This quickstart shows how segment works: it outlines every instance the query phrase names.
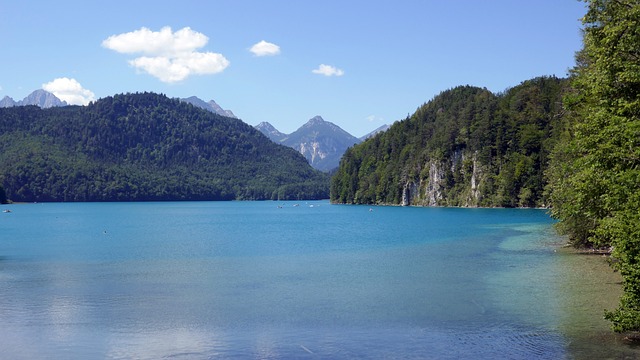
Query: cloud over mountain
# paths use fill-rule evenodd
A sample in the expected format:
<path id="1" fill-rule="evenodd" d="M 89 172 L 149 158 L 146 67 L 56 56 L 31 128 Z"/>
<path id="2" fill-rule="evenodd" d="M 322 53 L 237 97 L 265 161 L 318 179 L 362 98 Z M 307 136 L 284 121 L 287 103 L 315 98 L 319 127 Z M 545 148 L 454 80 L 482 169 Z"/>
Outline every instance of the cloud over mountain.
<path id="1" fill-rule="evenodd" d="M 42 85 L 42 89 L 51 93 L 61 100 L 65 101 L 68 105 L 86 105 L 91 101 L 95 100 L 95 94 L 91 91 L 83 88 L 81 84 L 77 80 L 64 77 L 60 78 L 57 78 L 52 81 Z"/>
<path id="2" fill-rule="evenodd" d="M 164 27 L 159 31 L 153 31 L 145 27 L 134 31 L 110 36 L 101 43 L 103 47 L 123 54 L 143 54 L 141 56 L 129 61 L 130 65 L 155 77 L 164 82 L 171 83 L 181 81 L 192 75 L 214 74 L 221 72 L 228 67 L 229 62 L 221 53 L 195 51 L 205 46 L 209 40 L 207 36 L 188 27 L 182 29 L 175 32 L 169 27 Z"/>

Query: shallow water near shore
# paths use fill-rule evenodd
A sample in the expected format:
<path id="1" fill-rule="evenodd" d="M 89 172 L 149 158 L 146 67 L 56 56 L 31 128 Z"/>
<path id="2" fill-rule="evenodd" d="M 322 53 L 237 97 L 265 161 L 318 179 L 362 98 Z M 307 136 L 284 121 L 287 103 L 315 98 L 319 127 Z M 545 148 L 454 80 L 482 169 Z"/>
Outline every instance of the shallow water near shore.
<path id="1" fill-rule="evenodd" d="M 344 358 L 453 359 L 468 358 L 548 359 L 631 358 L 640 354 L 620 337 L 610 333 L 601 315 L 605 307 L 615 306 L 620 282 L 600 258 L 580 256 L 559 248 L 563 241 L 552 232 L 552 221 L 543 210 L 412 208 L 332 205 L 322 202 L 215 202 L 36 204 L 10 206 L 12 212 L 0 214 L 0 343 L 4 356 L 15 359 L 44 358 L 84 359 L 88 358 L 137 359 L 178 358 Z"/>
<path id="2" fill-rule="evenodd" d="M 575 359 L 640 359 L 640 344 L 626 340 L 624 335 L 612 333 L 610 323 L 604 319 L 604 310 L 614 310 L 618 305 L 619 299 L 622 294 L 621 283 L 621 276 L 610 267 L 605 255 L 594 255 L 578 253 L 572 249 L 564 248 L 558 250 L 562 275 L 561 280 L 556 284 L 563 297 L 563 316 L 560 330 L 567 335 L 569 341 L 567 348 Z"/>

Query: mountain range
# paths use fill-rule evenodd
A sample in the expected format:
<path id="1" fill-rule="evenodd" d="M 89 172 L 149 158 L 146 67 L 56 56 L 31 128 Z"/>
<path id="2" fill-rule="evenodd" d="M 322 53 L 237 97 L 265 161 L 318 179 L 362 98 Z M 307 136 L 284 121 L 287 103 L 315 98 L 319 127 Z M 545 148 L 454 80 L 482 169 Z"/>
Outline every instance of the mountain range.
<path id="1" fill-rule="evenodd" d="M 251 126 L 238 119 L 218 115 L 175 99 L 152 93 L 137 93 L 116 95 L 102 98 L 85 106 L 67 106 L 44 108 L 33 106 L 16 106 L 0 108 L 0 184 L 9 199 L 22 202 L 43 201 L 140 201 L 163 200 L 254 200 L 317 199 L 328 198 L 329 179 L 327 175 L 312 168 L 301 154 L 291 148 L 273 143 Z"/>
<path id="2" fill-rule="evenodd" d="M 234 113 L 230 110 L 225 110 L 220 106 L 213 100 L 206 102 L 199 98 L 195 96 L 190 96 L 192 97 L 184 98 L 180 99 L 181 101 L 189 103 L 197 107 L 210 111 L 219 115 L 237 119 Z"/>
<path id="3" fill-rule="evenodd" d="M 293 148 L 305 156 L 311 166 L 321 171 L 328 172 L 338 167 L 340 159 L 346 150 L 350 147 L 361 142 L 361 140 L 355 137 L 331 122 L 326 121 L 320 116 L 315 116 L 291 134 L 285 134 L 279 131 L 268 122 L 262 122 L 254 127 L 260 131 L 273 141 L 287 146 Z"/>
<path id="4" fill-rule="evenodd" d="M 262 122 L 254 127 L 274 142 L 293 148 L 305 156 L 310 165 L 316 169 L 326 172 L 336 169 L 342 156 L 348 147 L 361 142 L 370 137 L 389 128 L 389 125 L 384 125 L 361 138 L 355 137 L 331 122 L 326 121 L 320 116 L 315 116 L 290 135 L 281 132 L 268 122 Z M 222 116 L 237 118 L 231 110 L 225 110 L 213 100 L 206 102 L 195 96 L 180 99 L 180 100 Z"/>
<path id="5" fill-rule="evenodd" d="M 42 108 L 46 108 L 64 106 L 68 105 L 66 102 L 61 100 L 53 94 L 44 90 L 40 89 L 34 91 L 22 100 L 16 101 L 12 98 L 6 95 L 0 102 L 0 108 L 19 106 L 34 105 L 38 106 Z"/>
<path id="6" fill-rule="evenodd" d="M 324 172 L 329 172 L 337 168 L 340 160 L 346 149 L 365 140 L 370 137 L 389 128 L 389 125 L 384 125 L 360 138 L 355 137 L 331 122 L 326 121 L 320 116 L 315 116 L 293 133 L 285 134 L 279 131 L 268 122 L 262 122 L 254 127 L 274 142 L 293 148 L 302 154 L 307 160 L 311 166 Z M 36 90 L 22 100 L 16 101 L 10 97 L 6 96 L 0 101 L 0 108 L 29 105 L 34 105 L 44 108 L 67 106 L 66 102 L 62 101 L 53 94 L 44 90 Z M 224 109 L 213 100 L 205 101 L 195 96 L 180 98 L 179 100 L 221 116 L 238 119 L 232 111 Z"/>
<path id="7" fill-rule="evenodd" d="M 39 89 L 34 91 L 22 100 L 16 101 L 13 98 L 6 96 L 0 100 L 0 108 L 33 105 L 43 108 L 66 106 L 68 105 L 66 102 L 61 100 L 52 93 L 41 89 Z M 184 102 L 189 103 L 195 106 L 209 111 L 219 115 L 237 119 L 234 113 L 230 110 L 225 110 L 213 100 L 207 102 L 195 96 L 179 99 Z"/>

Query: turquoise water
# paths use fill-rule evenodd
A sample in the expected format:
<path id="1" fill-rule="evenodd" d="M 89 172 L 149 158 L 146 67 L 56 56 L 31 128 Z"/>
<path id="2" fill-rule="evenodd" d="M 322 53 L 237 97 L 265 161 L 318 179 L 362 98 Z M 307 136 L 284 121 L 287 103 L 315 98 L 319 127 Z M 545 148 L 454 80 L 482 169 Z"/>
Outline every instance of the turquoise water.
<path id="1" fill-rule="evenodd" d="M 96 358 L 125 359 L 189 358 L 265 358 L 458 359 L 462 358 L 555 359 L 568 358 L 567 346 L 570 341 L 561 331 L 562 295 L 552 284 L 558 274 L 551 220 L 543 210 L 417 208 L 345 206 L 319 202 L 46 203 L 10 206 L 12 213 L 0 213 L 0 346 L 3 357 L 14 359 L 51 358 L 79 359 Z"/>

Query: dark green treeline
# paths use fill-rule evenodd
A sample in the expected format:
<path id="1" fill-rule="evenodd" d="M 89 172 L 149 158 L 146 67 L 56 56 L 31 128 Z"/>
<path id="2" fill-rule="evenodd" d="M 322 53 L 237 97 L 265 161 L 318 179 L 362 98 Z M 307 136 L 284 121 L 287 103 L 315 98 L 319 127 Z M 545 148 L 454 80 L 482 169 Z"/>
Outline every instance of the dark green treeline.
<path id="1" fill-rule="evenodd" d="M 275 144 L 249 125 L 239 120 L 222 117 L 166 96 L 150 93 L 136 93 L 103 98 L 85 107 L 73 106 L 46 109 L 30 106 L 0 109 L 0 183 L 11 201 L 139 201 L 162 200 L 305 199 L 328 198 L 329 176 L 312 169 L 302 155 L 292 149 Z"/>
<path id="2" fill-rule="evenodd" d="M 544 206 L 547 201 L 545 194 L 545 173 L 549 155 L 563 128 L 564 114 L 562 99 L 569 87 L 568 80 L 552 77 L 540 77 L 525 82 L 500 94 L 494 94 L 485 89 L 468 86 L 461 86 L 441 93 L 404 120 L 396 123 L 384 133 L 351 148 L 345 154 L 331 183 L 331 200 L 339 203 L 506 207 L 525 207 Z"/>

